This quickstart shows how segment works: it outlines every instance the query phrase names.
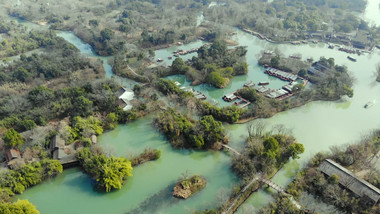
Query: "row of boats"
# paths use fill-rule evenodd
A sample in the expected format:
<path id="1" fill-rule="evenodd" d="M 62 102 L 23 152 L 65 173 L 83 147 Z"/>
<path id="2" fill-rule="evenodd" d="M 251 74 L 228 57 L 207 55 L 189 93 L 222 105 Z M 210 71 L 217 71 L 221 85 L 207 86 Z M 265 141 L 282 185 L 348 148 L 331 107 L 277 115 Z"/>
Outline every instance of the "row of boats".
<path id="1" fill-rule="evenodd" d="M 185 51 L 187 50 L 183 50 L 181 49 L 173 52 L 173 56 L 178 57 L 180 55 L 184 55 L 197 52 L 199 48 L 192 48 L 192 49 Z"/>
<path id="2" fill-rule="evenodd" d="M 187 50 L 183 50 L 181 49 L 173 52 L 173 56 L 175 57 L 179 57 L 181 55 L 186 55 L 188 54 L 197 52 L 199 48 L 192 48 L 192 49 L 185 51 Z M 157 62 L 162 62 L 165 60 L 161 58 L 159 58 L 158 57 Z M 170 56 L 167 58 L 170 60 L 174 57 Z"/>

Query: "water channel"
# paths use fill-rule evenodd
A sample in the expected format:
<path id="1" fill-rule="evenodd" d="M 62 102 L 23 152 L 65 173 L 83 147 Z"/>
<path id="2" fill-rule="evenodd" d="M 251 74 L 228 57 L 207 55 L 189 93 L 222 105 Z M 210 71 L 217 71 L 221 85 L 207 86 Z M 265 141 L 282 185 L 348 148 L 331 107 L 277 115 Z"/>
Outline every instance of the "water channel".
<path id="1" fill-rule="evenodd" d="M 105 194 L 95 191 L 88 176 L 76 168 L 66 170 L 56 178 L 31 188 L 17 198 L 28 199 L 43 213 L 190 213 L 191 211 L 211 208 L 218 204 L 220 196 L 225 194 L 237 182 L 237 178 L 230 171 L 230 159 L 224 152 L 202 152 L 172 149 L 166 140 L 151 126 L 152 118 L 148 117 L 122 126 L 99 137 L 99 144 L 103 146 L 107 152 L 117 156 L 128 156 L 139 153 L 147 146 L 162 150 L 162 157 L 157 161 L 147 163 L 135 168 L 132 176 L 121 190 Z M 250 66 L 248 75 L 233 78 L 229 86 L 224 89 L 215 89 L 207 85 L 196 86 L 195 88 L 205 93 L 208 97 L 219 101 L 223 105 L 221 98 L 224 94 L 233 92 L 249 80 L 256 82 L 270 80 L 270 88 L 278 88 L 286 83 L 277 79 L 272 79 L 263 73 L 263 68 L 257 65 L 257 57 L 263 50 L 276 48 L 286 55 L 301 53 L 304 59 L 311 57 L 317 59 L 322 56 L 335 58 L 336 64 L 343 64 L 347 66 L 355 79 L 354 90 L 355 95 L 351 99 L 346 97 L 336 102 L 313 102 L 301 107 L 280 113 L 269 119 L 261 119 L 269 126 L 277 124 L 282 124 L 291 129 L 299 142 L 304 144 L 306 150 L 299 160 L 291 160 L 272 180 L 282 186 L 286 186 L 294 175 L 313 154 L 320 151 L 326 151 L 331 146 L 355 142 L 362 135 L 375 128 L 379 128 L 380 123 L 377 117 L 380 111 L 380 104 L 375 104 L 372 108 L 364 109 L 362 105 L 371 100 L 376 100 L 380 103 L 380 84 L 376 83 L 374 73 L 380 60 L 380 54 L 377 50 L 371 54 L 356 56 L 357 62 L 348 61 L 346 53 L 328 49 L 325 44 L 309 44 L 298 46 L 272 44 L 240 31 L 232 39 L 248 47 L 247 62 Z M 171 189 L 179 176 L 186 174 L 199 173 L 207 179 L 208 183 L 205 189 L 185 201 L 176 199 L 171 196 Z M 232 147 L 242 148 L 247 135 L 246 124 L 240 125 L 227 125 Z M 244 206 L 262 207 L 272 200 L 274 192 L 266 190 L 260 190 L 249 198 Z M 70 32 L 58 32 L 58 34 L 75 45 L 86 55 L 92 57 L 97 57 L 91 49 Z M 156 57 L 161 54 L 162 58 L 166 59 L 175 47 L 156 52 Z M 171 77 L 185 85 L 189 85 L 188 81 L 182 76 Z M 199 42 L 180 47 L 182 49 L 200 46 L 203 42 Z M 108 77 L 112 76 L 106 58 L 100 58 L 105 62 Z M 237 212 L 242 214 L 244 207 Z"/>

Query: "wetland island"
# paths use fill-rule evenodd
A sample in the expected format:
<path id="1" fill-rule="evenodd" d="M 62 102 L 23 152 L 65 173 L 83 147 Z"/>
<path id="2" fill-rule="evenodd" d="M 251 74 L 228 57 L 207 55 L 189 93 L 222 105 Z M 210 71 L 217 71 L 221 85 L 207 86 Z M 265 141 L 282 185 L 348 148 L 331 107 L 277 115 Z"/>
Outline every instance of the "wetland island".
<path id="1" fill-rule="evenodd" d="M 380 0 L 253 0 L 249 1 L 227 0 L 63 0 L 1 0 L 0 8 L 0 213 L 42 214 L 91 213 L 95 214 L 152 213 L 244 214 L 256 213 L 380 213 L 380 198 L 380 106 L 376 102 L 380 97 Z"/>

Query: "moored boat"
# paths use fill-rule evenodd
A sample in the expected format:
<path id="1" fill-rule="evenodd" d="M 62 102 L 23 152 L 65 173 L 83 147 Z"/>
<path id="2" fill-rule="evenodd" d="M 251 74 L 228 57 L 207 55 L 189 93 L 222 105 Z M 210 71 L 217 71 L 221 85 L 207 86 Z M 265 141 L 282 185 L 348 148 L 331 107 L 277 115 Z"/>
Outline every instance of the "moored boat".
<path id="1" fill-rule="evenodd" d="M 375 103 L 375 101 L 371 101 L 367 103 L 364 105 L 364 108 L 368 108 L 372 107 Z"/>
<path id="2" fill-rule="evenodd" d="M 356 58 L 349 56 L 347 56 L 348 59 L 354 62 L 358 61 L 356 59 Z"/>
<path id="3" fill-rule="evenodd" d="M 270 83 L 268 82 L 260 82 L 257 84 L 261 86 L 264 85 L 268 85 Z"/>
<path id="4" fill-rule="evenodd" d="M 249 81 L 243 84 L 245 85 L 242 86 L 247 87 L 254 87 L 255 85 L 252 81 L 251 79 L 250 81 Z"/>

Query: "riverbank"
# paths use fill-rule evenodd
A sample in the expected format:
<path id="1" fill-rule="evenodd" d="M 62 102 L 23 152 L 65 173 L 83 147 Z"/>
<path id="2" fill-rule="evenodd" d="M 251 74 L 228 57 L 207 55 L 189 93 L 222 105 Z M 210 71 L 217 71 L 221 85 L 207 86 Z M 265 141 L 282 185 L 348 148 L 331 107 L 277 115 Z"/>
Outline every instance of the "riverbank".
<path id="1" fill-rule="evenodd" d="M 198 209 L 210 208 L 218 202 L 215 198 L 221 187 L 230 188 L 235 181 L 229 170 L 229 158 L 222 154 L 212 152 L 174 151 L 166 147 L 167 143 L 162 136 L 156 137 L 156 133 L 147 126 L 134 123 L 105 134 L 109 137 L 102 136 L 101 144 L 107 147 L 114 153 L 123 155 L 141 149 L 140 144 L 163 147 L 163 160 L 136 168 L 135 175 L 137 179 L 131 178 L 132 185 L 127 184 L 120 192 L 107 196 L 94 193 L 88 183 L 87 177 L 74 169 L 71 169 L 53 181 L 39 185 L 29 190 L 21 197 L 28 198 L 44 213 L 64 211 L 69 212 L 105 212 L 124 213 L 130 207 L 139 207 L 147 213 L 160 211 L 177 213 L 190 212 L 187 207 Z M 348 140 L 359 137 L 360 132 L 376 127 L 379 123 L 372 118 L 379 111 L 378 104 L 364 112 L 361 106 L 373 97 L 378 99 L 378 85 L 372 85 L 373 77 L 369 78 L 373 65 L 377 63 L 373 56 L 360 56 L 356 65 L 346 61 L 346 55 L 311 44 L 302 46 L 279 46 L 287 53 L 300 51 L 316 58 L 330 54 L 336 56 L 336 61 L 340 63 L 347 63 L 357 79 L 356 94 L 352 99 L 344 99 L 339 102 L 313 102 L 299 108 L 286 111 L 264 120 L 270 124 L 282 123 L 289 127 L 294 127 L 294 131 L 301 142 L 305 143 L 308 151 L 319 151 L 332 145 L 340 145 L 338 143 L 343 138 Z M 176 179 L 187 168 L 197 173 L 199 171 L 210 179 L 210 185 L 200 192 L 195 199 L 190 198 L 188 202 L 167 203 L 165 197 L 157 198 L 150 197 L 175 181 Z M 266 75 L 260 76 L 260 68 L 256 67 L 255 54 L 265 48 L 275 48 L 262 41 L 241 35 L 240 42 L 246 38 L 246 44 L 250 44 L 250 51 L 246 61 L 250 64 L 250 72 L 257 80 L 262 77 L 265 81 Z M 235 77 L 230 85 L 221 91 L 203 85 L 197 86 L 218 99 L 229 90 L 235 91 L 234 87 L 240 87 L 250 76 Z M 228 126 L 232 138 L 231 143 L 235 145 L 243 144 L 240 139 L 242 135 L 246 134 L 246 123 L 238 127 Z M 293 174 L 285 166 L 283 174 L 279 173 L 274 178 L 279 180 L 281 185 L 285 185 Z M 261 202 L 265 204 L 268 200 L 256 200 L 254 205 Z M 46 194 L 53 194 L 57 197 L 46 198 Z M 297 170 L 298 162 L 292 162 Z M 67 201 L 66 206 L 62 205 L 61 201 Z M 310 153 L 303 156 L 306 160 Z M 184 167 L 179 169 L 175 166 L 180 165 Z M 147 188 L 146 183 L 152 184 Z M 130 199 L 125 203 L 125 198 Z M 270 193 L 265 193 L 270 197 Z M 150 203 L 141 203 L 145 201 Z"/>

